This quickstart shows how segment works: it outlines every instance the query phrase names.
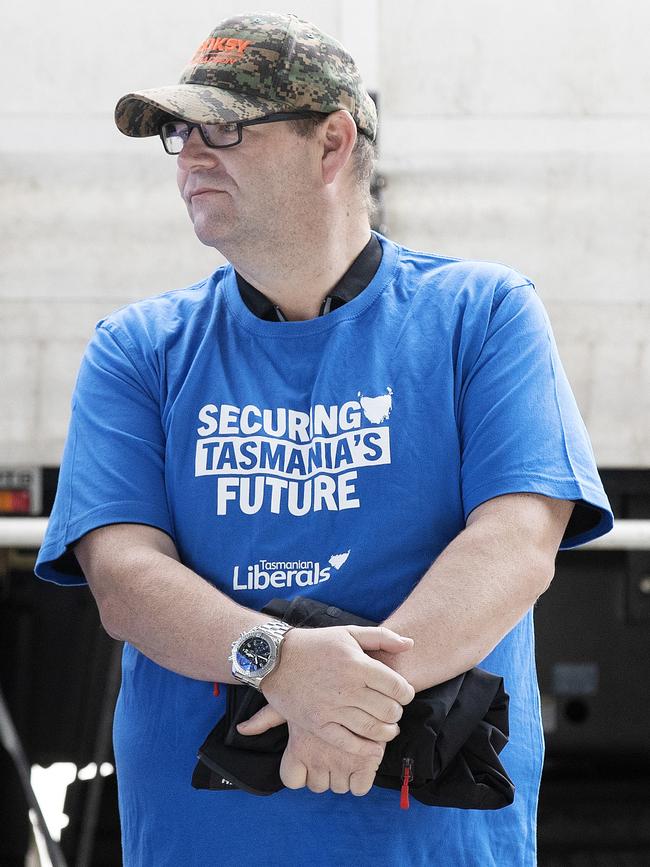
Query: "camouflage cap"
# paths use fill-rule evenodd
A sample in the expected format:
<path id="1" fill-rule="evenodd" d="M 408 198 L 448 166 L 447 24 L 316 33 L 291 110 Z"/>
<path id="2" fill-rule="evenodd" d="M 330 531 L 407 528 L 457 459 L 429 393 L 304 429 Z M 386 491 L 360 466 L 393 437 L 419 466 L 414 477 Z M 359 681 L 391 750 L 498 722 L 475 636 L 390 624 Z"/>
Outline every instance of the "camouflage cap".
<path id="1" fill-rule="evenodd" d="M 360 131 L 372 140 L 376 137 L 377 117 L 375 105 L 365 89 L 354 60 L 340 43 L 311 24 L 291 14 L 265 13 L 249 13 L 225 19 L 199 47 L 184 71 L 178 85 L 138 91 L 123 96 L 116 105 L 115 120 L 118 127 L 125 135 L 140 137 L 157 135 L 161 124 L 171 116 L 197 123 L 216 123 L 255 119 L 272 113 L 306 111 L 329 113 L 342 109 L 349 111 Z"/>

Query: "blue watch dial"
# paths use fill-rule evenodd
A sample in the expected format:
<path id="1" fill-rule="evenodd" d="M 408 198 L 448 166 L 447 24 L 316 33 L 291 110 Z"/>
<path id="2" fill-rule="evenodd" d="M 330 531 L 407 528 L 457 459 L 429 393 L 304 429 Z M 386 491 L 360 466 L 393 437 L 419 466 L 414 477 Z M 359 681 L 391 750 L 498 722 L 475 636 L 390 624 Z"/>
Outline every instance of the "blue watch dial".
<path id="1" fill-rule="evenodd" d="M 237 662 L 243 670 L 250 673 L 254 673 L 265 667 L 268 663 L 271 657 L 271 646 L 267 640 L 258 636 L 252 636 L 244 641 L 237 650 L 236 657 Z"/>

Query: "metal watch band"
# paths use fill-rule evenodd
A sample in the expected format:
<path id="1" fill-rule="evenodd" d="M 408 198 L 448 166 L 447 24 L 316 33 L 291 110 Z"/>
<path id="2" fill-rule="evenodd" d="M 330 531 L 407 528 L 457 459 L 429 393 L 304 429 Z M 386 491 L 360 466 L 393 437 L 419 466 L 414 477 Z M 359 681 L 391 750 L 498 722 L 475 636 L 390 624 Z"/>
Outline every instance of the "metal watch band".
<path id="1" fill-rule="evenodd" d="M 277 620 L 273 620 L 260 625 L 255 628 L 264 630 L 271 633 L 275 638 L 280 639 L 291 629 L 295 627 L 283 621 Z"/>

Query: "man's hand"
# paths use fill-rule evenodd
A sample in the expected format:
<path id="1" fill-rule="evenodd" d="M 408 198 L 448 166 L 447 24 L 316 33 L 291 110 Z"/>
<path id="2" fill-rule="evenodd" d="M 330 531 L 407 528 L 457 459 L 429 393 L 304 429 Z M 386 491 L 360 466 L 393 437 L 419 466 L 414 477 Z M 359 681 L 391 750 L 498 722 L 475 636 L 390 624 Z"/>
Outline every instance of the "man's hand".
<path id="1" fill-rule="evenodd" d="M 282 759 L 280 769 L 281 780 L 287 788 L 296 789 L 306 787 L 317 794 L 328 790 L 342 794 L 349 791 L 358 796 L 366 795 L 372 786 L 378 768 L 382 760 L 385 744 L 376 744 L 376 754 L 372 756 L 355 755 L 341 751 L 292 722 L 288 722 L 289 738 Z M 250 719 L 245 729 L 238 728 L 242 734 L 255 735 L 287 721 L 268 705 Z"/>
<path id="2" fill-rule="evenodd" d="M 401 637 L 385 627 L 338 626 L 315 629 L 292 629 L 283 641 L 281 664 L 262 683 L 262 690 L 270 706 L 256 714 L 257 723 L 254 734 L 278 724 L 277 715 L 345 753 L 381 760 L 385 743 L 395 737 L 399 731 L 396 724 L 402 715 L 403 707 L 413 699 L 415 690 L 401 675 L 366 654 L 365 650 L 380 650 L 397 653 L 412 649 L 412 639 Z M 250 732 L 245 728 L 240 728 L 242 735 Z"/>
<path id="3" fill-rule="evenodd" d="M 306 787 L 313 792 L 320 793 L 330 790 L 335 793 L 343 794 L 349 791 L 356 796 L 366 795 L 372 787 L 377 770 L 382 760 L 385 744 L 376 744 L 382 751 L 371 757 L 349 754 L 334 747 L 294 723 L 289 722 L 289 740 L 283 756 L 280 768 L 280 777 L 287 788 L 295 789 Z"/>

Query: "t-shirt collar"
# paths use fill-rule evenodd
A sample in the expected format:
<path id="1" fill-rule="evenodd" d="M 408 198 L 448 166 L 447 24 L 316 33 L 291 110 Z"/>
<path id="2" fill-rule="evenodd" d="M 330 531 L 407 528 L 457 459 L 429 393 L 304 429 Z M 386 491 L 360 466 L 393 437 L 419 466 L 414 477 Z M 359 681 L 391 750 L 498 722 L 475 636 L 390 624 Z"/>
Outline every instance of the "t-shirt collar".
<path id="1" fill-rule="evenodd" d="M 321 316 L 334 310 L 355 298 L 368 286 L 378 269 L 382 258 L 382 247 L 374 232 L 366 245 L 345 273 L 325 298 L 321 310 Z M 282 311 L 272 303 L 270 299 L 244 279 L 239 273 L 235 271 L 239 292 L 242 299 L 250 311 L 259 318 L 270 321 L 285 321 Z"/>

